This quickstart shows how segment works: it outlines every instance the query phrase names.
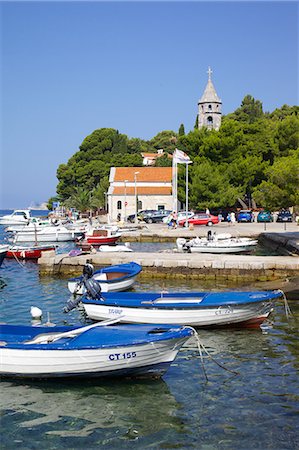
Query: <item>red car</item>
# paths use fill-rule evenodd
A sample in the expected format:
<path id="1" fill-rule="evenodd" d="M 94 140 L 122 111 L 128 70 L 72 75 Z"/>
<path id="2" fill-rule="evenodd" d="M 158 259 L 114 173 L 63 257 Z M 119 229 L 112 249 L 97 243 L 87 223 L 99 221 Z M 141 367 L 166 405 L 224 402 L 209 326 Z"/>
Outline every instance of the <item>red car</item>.
<path id="1" fill-rule="evenodd" d="M 213 224 L 217 224 L 219 221 L 218 216 L 214 216 L 210 214 L 207 214 L 204 213 L 200 214 L 196 214 L 188 220 L 188 224 L 199 225 L 203 225 L 212 226 Z M 181 226 L 185 226 L 186 219 L 183 219 L 179 221 L 179 225 Z"/>

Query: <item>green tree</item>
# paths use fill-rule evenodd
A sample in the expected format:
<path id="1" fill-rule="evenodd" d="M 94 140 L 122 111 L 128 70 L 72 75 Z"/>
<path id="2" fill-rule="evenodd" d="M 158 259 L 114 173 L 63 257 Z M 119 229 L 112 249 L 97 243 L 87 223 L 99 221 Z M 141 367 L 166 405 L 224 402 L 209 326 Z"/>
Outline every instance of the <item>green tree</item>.
<path id="1" fill-rule="evenodd" d="M 251 95 L 246 95 L 243 100 L 240 107 L 231 115 L 237 119 L 238 120 L 243 122 L 252 123 L 259 119 L 263 116 L 263 111 L 262 104 L 259 100 L 255 100 Z"/>
<path id="2" fill-rule="evenodd" d="M 175 150 L 177 141 L 177 135 L 174 131 L 168 130 L 160 132 L 159 132 L 156 136 L 149 141 L 151 148 L 153 148 L 157 150 L 162 149 L 165 151 L 173 152 Z"/>
<path id="3" fill-rule="evenodd" d="M 269 178 L 263 181 L 260 185 L 255 188 L 254 193 L 254 197 L 258 203 L 260 205 L 270 209 L 278 209 L 299 205 L 299 150 L 293 150 L 289 156 L 277 159 L 272 166 L 267 169 L 266 174 Z"/>
<path id="4" fill-rule="evenodd" d="M 156 159 L 155 166 L 158 167 L 168 167 L 172 166 L 172 160 L 168 155 L 168 153 L 164 153 L 164 154 Z"/>
<path id="5" fill-rule="evenodd" d="M 92 193 L 88 190 L 85 189 L 81 187 L 75 187 L 72 194 L 67 200 L 64 201 L 64 205 L 68 208 L 75 208 L 79 211 L 81 212 L 85 212 L 91 209 L 92 209 L 92 203 L 91 201 L 92 197 Z"/>
<path id="6" fill-rule="evenodd" d="M 178 135 L 181 136 L 185 135 L 185 129 L 183 124 L 181 124 L 179 128 L 179 130 Z"/>

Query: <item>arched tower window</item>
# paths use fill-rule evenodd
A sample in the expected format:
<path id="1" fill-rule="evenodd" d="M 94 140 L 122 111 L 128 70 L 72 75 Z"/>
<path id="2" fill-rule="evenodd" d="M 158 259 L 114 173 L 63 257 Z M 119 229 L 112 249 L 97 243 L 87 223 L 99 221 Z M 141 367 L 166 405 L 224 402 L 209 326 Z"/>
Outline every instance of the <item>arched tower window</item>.
<path id="1" fill-rule="evenodd" d="M 119 199 L 119 201 L 117 201 L 117 209 L 120 210 L 122 209 L 122 203 Z"/>
<path id="2" fill-rule="evenodd" d="M 212 116 L 208 116 L 207 120 L 208 124 L 212 125 L 213 123 L 213 117 Z"/>

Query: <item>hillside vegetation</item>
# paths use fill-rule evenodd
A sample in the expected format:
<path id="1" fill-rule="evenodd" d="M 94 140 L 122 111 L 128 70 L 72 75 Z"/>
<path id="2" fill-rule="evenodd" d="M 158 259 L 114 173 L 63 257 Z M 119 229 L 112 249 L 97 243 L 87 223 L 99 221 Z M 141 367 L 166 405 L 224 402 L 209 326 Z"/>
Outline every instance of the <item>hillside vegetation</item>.
<path id="1" fill-rule="evenodd" d="M 98 129 L 84 139 L 78 150 L 67 163 L 59 166 L 57 172 L 58 183 L 57 188 L 57 196 L 50 199 L 49 203 L 57 199 L 67 206 L 75 207 L 82 211 L 91 208 L 97 209 L 105 206 L 105 194 L 109 186 L 108 177 L 111 166 L 142 166 L 141 152 L 154 152 L 161 148 L 166 153 L 173 153 L 176 147 L 186 152 L 193 162 L 189 167 L 189 205 L 193 208 L 204 208 L 231 207 L 237 204 L 238 199 L 253 198 L 257 205 L 272 209 L 299 205 L 299 107 L 285 105 L 271 113 L 264 113 L 261 102 L 248 95 L 244 98 L 240 107 L 233 113 L 222 117 L 222 123 L 219 131 L 195 128 L 186 135 L 182 123 L 177 131 L 162 131 L 149 141 L 129 137 L 114 129 L 108 128 Z M 179 165 L 179 200 L 185 202 L 185 165 Z M 156 166 L 171 166 L 171 160 L 166 155 L 157 159 Z"/>

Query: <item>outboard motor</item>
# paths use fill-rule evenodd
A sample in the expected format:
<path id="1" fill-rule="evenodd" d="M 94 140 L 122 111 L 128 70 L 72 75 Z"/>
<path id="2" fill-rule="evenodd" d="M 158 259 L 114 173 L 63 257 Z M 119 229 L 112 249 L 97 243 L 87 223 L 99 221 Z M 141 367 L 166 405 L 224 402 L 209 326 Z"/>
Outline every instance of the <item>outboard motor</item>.
<path id="1" fill-rule="evenodd" d="M 80 298 L 78 297 L 74 298 L 72 298 L 67 301 L 66 305 L 63 309 L 63 312 L 66 313 L 70 312 L 73 309 L 77 307 L 80 301 Z"/>
<path id="2" fill-rule="evenodd" d="M 87 298 L 96 299 L 101 299 L 101 287 L 99 283 L 95 280 L 92 277 L 94 273 L 94 269 L 92 265 L 93 264 L 86 264 L 83 269 L 83 283 L 86 290 L 86 296 Z"/>
<path id="3" fill-rule="evenodd" d="M 83 269 L 83 275 L 81 283 L 83 283 L 85 287 L 86 291 L 86 297 L 93 299 L 102 299 L 101 294 L 101 288 L 99 283 L 95 280 L 92 277 L 94 273 L 94 269 L 92 264 L 87 263 Z M 82 298 L 78 297 L 76 298 L 72 298 L 67 301 L 66 305 L 63 310 L 64 313 L 68 313 L 73 309 L 77 307 Z"/>

